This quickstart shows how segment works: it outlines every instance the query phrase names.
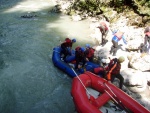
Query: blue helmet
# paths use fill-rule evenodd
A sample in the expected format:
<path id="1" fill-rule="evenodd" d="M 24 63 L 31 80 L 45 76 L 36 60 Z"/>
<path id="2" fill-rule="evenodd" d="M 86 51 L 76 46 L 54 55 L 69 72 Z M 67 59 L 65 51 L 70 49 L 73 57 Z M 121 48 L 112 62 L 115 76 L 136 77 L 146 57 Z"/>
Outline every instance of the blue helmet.
<path id="1" fill-rule="evenodd" d="M 72 39 L 72 42 L 76 42 L 76 39 Z"/>
<path id="2" fill-rule="evenodd" d="M 86 47 L 89 48 L 90 48 L 90 44 L 86 44 Z"/>
<path id="3" fill-rule="evenodd" d="M 79 49 L 83 52 L 86 50 L 84 49 L 86 48 L 82 47 Z"/>

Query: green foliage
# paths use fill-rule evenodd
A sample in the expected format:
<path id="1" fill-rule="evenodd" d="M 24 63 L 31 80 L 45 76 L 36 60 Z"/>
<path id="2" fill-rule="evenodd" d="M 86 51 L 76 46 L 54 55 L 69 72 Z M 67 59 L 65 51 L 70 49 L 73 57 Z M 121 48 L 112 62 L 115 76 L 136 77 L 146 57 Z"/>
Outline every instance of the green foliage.
<path id="1" fill-rule="evenodd" d="M 142 13 L 147 15 L 148 13 L 148 16 L 150 11 L 147 10 L 150 10 L 150 0 L 76 0 L 76 1 L 75 5 L 79 8 L 76 9 L 80 9 L 85 11 L 85 10 L 89 12 L 100 12 L 107 11 L 107 8 L 112 8 L 119 13 L 126 12 L 126 11 L 128 12 L 130 10 L 134 10 L 136 13 L 141 14 L 142 14 Z"/>
<path id="2" fill-rule="evenodd" d="M 125 0 L 111 0 L 109 3 L 110 6 L 114 8 L 117 12 L 123 12 L 125 8 L 126 2 Z"/>
<path id="3" fill-rule="evenodd" d="M 97 11 L 99 8 L 99 3 L 97 3 L 97 0 L 81 0 L 83 1 L 80 0 L 77 5 L 77 7 L 78 7 L 85 10 L 92 11 Z"/>

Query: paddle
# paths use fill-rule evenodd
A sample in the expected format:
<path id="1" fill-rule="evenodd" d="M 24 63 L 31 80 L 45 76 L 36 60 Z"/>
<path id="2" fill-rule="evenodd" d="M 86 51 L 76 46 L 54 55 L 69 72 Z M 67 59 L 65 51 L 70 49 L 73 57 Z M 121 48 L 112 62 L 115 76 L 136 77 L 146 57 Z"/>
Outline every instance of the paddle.
<path id="1" fill-rule="evenodd" d="M 125 110 L 127 113 L 133 113 L 128 109 L 122 103 L 117 97 L 114 92 L 111 89 L 105 82 L 104 84 L 113 94 L 115 96 L 115 99 L 114 98 L 112 98 L 116 104 L 118 104 L 122 109 Z M 109 93 L 107 92 L 107 93 Z M 109 94 L 110 95 L 110 94 Z M 111 96 L 112 97 L 112 96 Z M 116 100 L 117 99 L 117 100 Z"/>
<path id="2" fill-rule="evenodd" d="M 89 97 L 89 99 L 92 103 L 93 101 L 94 103 L 95 99 L 90 93 L 85 86 L 82 81 L 77 74 L 73 68 L 72 69 L 76 76 L 83 86 L 87 92 Z"/>

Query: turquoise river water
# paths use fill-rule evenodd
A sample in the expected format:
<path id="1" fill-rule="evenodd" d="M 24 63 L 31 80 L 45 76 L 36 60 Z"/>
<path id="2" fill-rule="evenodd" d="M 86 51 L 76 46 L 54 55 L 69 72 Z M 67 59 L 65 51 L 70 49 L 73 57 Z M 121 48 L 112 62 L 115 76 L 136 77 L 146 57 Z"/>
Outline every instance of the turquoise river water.
<path id="1" fill-rule="evenodd" d="M 87 43 L 93 44 L 89 37 L 90 31 L 89 27 L 89 23 L 87 20 L 78 22 L 73 22 L 70 17 L 62 14 L 57 14 L 48 12 L 54 5 L 53 1 L 49 0 L 0 0 L 0 113 L 75 113 L 75 107 L 70 93 L 71 89 L 72 78 L 67 75 L 55 67 L 54 67 L 51 59 L 53 50 L 53 46 L 54 47 L 60 44 L 60 40 L 63 41 L 66 37 L 75 38 L 77 39 L 77 43 L 73 47 L 80 45 L 84 45 Z M 20 18 L 24 15 L 31 15 L 36 17 L 30 18 Z"/>

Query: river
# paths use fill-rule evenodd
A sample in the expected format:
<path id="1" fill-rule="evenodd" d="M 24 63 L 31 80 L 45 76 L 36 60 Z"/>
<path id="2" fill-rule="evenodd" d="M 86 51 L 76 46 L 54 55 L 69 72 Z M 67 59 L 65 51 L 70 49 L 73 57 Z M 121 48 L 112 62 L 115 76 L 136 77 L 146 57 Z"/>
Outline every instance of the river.
<path id="1" fill-rule="evenodd" d="M 55 67 L 54 66 L 51 59 L 53 50 L 53 46 L 54 47 L 60 44 L 60 41 L 62 41 L 67 37 L 72 38 L 76 38 L 77 42 L 73 46 L 74 48 L 79 45 L 84 45 L 87 43 L 94 44 L 89 37 L 90 32 L 89 25 L 89 21 L 87 20 L 82 21 L 78 22 L 73 22 L 70 17 L 62 14 L 50 13 L 50 9 L 54 6 L 53 2 L 50 0 L 1 0 L 0 3 L 0 93 L 0 113 L 71 113 L 75 112 L 75 107 L 70 93 L 71 89 L 72 78 L 67 75 Z M 36 17 L 30 18 L 20 18 L 25 15 L 33 15 Z"/>

